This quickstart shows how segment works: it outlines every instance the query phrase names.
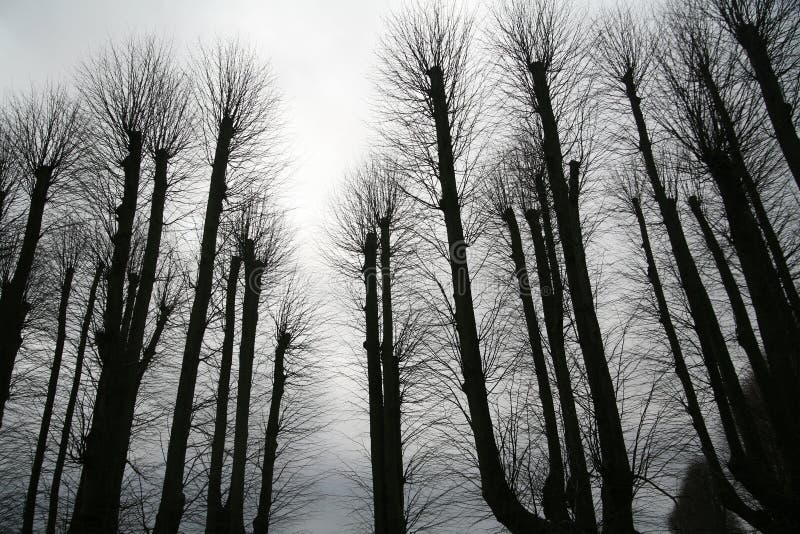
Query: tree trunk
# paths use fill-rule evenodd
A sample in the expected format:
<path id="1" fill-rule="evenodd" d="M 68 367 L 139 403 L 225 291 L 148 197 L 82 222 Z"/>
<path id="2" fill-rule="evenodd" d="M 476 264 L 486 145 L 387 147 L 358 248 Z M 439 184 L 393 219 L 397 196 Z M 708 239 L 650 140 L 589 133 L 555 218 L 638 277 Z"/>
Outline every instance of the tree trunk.
<path id="1" fill-rule="evenodd" d="M 189 321 L 170 435 L 161 500 L 153 534 L 177 534 L 185 502 L 183 491 L 183 476 L 186 451 L 191 425 L 192 409 L 201 349 L 207 321 L 207 313 L 211 295 L 214 262 L 216 254 L 216 244 L 220 217 L 226 195 L 226 173 L 233 133 L 233 125 L 231 117 L 224 117 L 220 124 L 213 163 L 203 231 L 200 259 L 193 303 Z"/>
<path id="2" fill-rule="evenodd" d="M 699 199 L 694 196 L 689 196 L 688 203 L 697 221 L 703 235 L 705 243 L 713 258 L 729 300 L 735 321 L 737 340 L 747 355 L 756 380 L 760 387 L 760 391 L 767 397 L 768 404 L 772 405 L 771 399 L 774 392 L 768 386 L 772 383 L 772 378 L 752 327 L 747 309 L 737 283 L 729 265 L 726 257 L 716 237 L 701 208 Z"/>
<path id="3" fill-rule="evenodd" d="M 714 310 L 688 246 L 678 214 L 675 199 L 668 198 L 658 173 L 647 128 L 641 108 L 641 100 L 638 96 L 631 72 L 622 79 L 637 129 L 639 141 L 638 146 L 643 158 L 647 174 L 666 229 L 682 286 L 687 300 L 703 358 L 731 455 L 730 465 L 733 470 L 742 466 L 745 459 L 744 452 L 728 401 L 718 365 L 721 360 L 731 359 Z"/>
<path id="4" fill-rule="evenodd" d="M 47 196 L 52 177 L 52 169 L 48 167 L 39 167 L 34 174 L 35 179 L 31 197 L 23 240 L 13 277 L 3 288 L 0 298 L 0 428 L 2 424 L 5 406 L 10 394 L 11 380 L 16 357 L 22 342 L 22 329 L 30 306 L 25 300 L 25 293 L 33 266 L 36 249 L 39 241 Z"/>
<path id="5" fill-rule="evenodd" d="M 286 377 L 284 370 L 284 362 L 285 354 L 291 340 L 291 333 L 283 332 L 278 340 L 275 353 L 273 384 L 268 421 L 265 436 L 265 446 L 260 495 L 257 514 L 253 522 L 253 534 L 267 534 L 269 530 L 271 508 L 272 504 L 274 470 L 277 453 L 281 404 L 284 392 Z"/>
<path id="6" fill-rule="evenodd" d="M 441 66 L 434 66 L 426 73 L 431 83 L 430 95 L 432 102 L 436 130 L 439 178 L 441 189 L 440 207 L 444 217 L 450 254 L 450 262 L 461 363 L 464 380 L 462 387 L 467 397 L 472 430 L 475 442 L 483 496 L 497 520 L 513 533 L 545 532 L 552 529 L 552 525 L 528 511 L 520 502 L 507 481 L 495 439 L 488 399 L 472 297 L 470 275 L 466 259 L 467 247 L 464 237 L 455 171 L 449 112 Z"/>
<path id="7" fill-rule="evenodd" d="M 633 532 L 632 501 L 633 480 L 616 402 L 615 392 L 605 357 L 602 337 L 594 306 L 594 300 L 580 230 L 580 223 L 577 211 L 577 190 L 574 183 L 572 192 L 568 190 L 564 172 L 558 128 L 551 102 L 544 64 L 536 62 L 530 65 L 537 105 L 543 131 L 543 147 L 553 198 L 559 232 L 561 239 L 574 314 L 594 407 L 601 447 L 603 484 L 602 491 L 604 528 L 614 532 Z"/>
<path id="8" fill-rule="evenodd" d="M 92 319 L 98 286 L 105 267 L 101 260 L 96 267 L 90 288 L 86 310 L 81 327 L 73 380 L 66 408 L 57 457 L 52 480 L 46 534 L 55 534 L 57 518 L 59 495 L 61 479 L 71 432 L 72 420 L 79 390 L 85 351 Z"/>
<path id="9" fill-rule="evenodd" d="M 374 525 L 376 534 L 383 534 L 387 532 L 386 489 L 386 474 L 384 414 L 381 371 L 377 286 L 377 235 L 373 232 L 369 232 L 366 237 L 364 249 L 365 260 L 363 270 L 366 294 L 364 307 L 366 332 L 364 347 L 367 353 L 367 364 L 370 434 L 370 451 L 372 476 Z"/>
<path id="10" fill-rule="evenodd" d="M 208 488 L 206 527 L 206 534 L 221 534 L 226 530 L 227 520 L 223 513 L 223 506 L 221 498 L 221 484 L 227 426 L 227 417 L 230 388 L 230 379 L 232 363 L 236 315 L 236 297 L 241 258 L 233 255 L 231 258 L 226 290 L 225 321 L 220 372 L 217 394 L 216 414 L 212 441 Z"/>
<path id="11" fill-rule="evenodd" d="M 514 211 L 509 207 L 503 212 L 502 217 L 510 234 L 511 254 L 526 323 L 528 338 L 531 348 L 539 396 L 542 406 L 545 433 L 547 442 L 549 471 L 543 487 L 543 508 L 545 517 L 556 523 L 567 522 L 569 518 L 566 507 L 566 499 L 564 487 L 564 470 L 556 416 L 537 316 L 533 302 L 526 261 L 518 224 Z"/>
<path id="12" fill-rule="evenodd" d="M 784 93 L 770 59 L 767 44 L 754 26 L 747 24 L 743 24 L 735 28 L 734 35 L 746 53 L 748 59 L 760 88 L 764 102 L 775 132 L 776 138 L 798 187 L 800 187 L 800 141 L 792 119 L 792 106 L 784 98 Z"/>
<path id="13" fill-rule="evenodd" d="M 715 485 L 725 506 L 759 529 L 770 529 L 770 519 L 762 513 L 755 511 L 743 502 L 725 476 L 705 422 L 702 410 L 699 404 L 668 307 L 662 284 L 657 269 L 643 212 L 638 198 L 632 198 L 634 213 L 638 222 L 647 265 L 647 274 L 656 298 L 659 320 L 663 327 L 675 362 L 675 371 L 682 385 L 686 399 L 686 408 L 700 441 L 701 447 Z"/>
<path id="14" fill-rule="evenodd" d="M 100 376 L 91 427 L 87 439 L 82 473 L 69 532 L 75 534 L 86 532 L 117 532 L 120 494 L 130 436 L 136 392 L 136 382 L 131 376 L 138 363 L 125 349 L 125 341 L 121 336 L 123 315 L 125 277 L 129 260 L 132 234 L 137 202 L 142 154 L 142 135 L 138 132 L 129 132 L 128 154 L 122 164 L 124 172 L 124 186 L 122 202 L 116 209 L 117 231 L 112 239 L 114 245 L 111 264 L 108 273 L 108 285 L 102 332 L 97 332 L 96 341 L 103 367 Z"/>
<path id="15" fill-rule="evenodd" d="M 29 534 L 33 532 L 34 515 L 39 482 L 42 468 L 57 389 L 66 335 L 66 320 L 67 310 L 74 274 L 74 267 L 67 267 L 61 287 L 61 293 L 57 321 L 57 332 L 55 349 L 44 409 L 39 432 L 26 499 L 23 511 L 23 517 L 22 534 Z"/>
<path id="16" fill-rule="evenodd" d="M 254 243 L 249 238 L 246 243 L 243 259 L 246 283 L 243 304 L 241 335 L 239 355 L 239 369 L 233 458 L 230 490 L 228 504 L 228 511 L 230 515 L 230 534 L 244 534 L 244 493 L 249 425 L 250 397 L 258 318 L 258 310 L 261 287 L 261 271 L 263 264 L 254 257 Z"/>
<path id="17" fill-rule="evenodd" d="M 394 352 L 392 297 L 391 288 L 392 281 L 391 267 L 390 221 L 384 217 L 380 222 L 381 299 L 382 303 L 383 335 L 381 350 L 381 358 L 383 367 L 384 413 L 384 434 L 386 481 L 386 498 L 387 532 L 401 534 L 405 533 L 404 482 L 402 451 L 401 416 L 401 402 L 399 372 L 399 364 Z"/>
<path id="18" fill-rule="evenodd" d="M 788 326 L 791 321 L 791 315 L 783 297 L 777 277 L 746 199 L 746 195 L 730 160 L 718 154 L 706 162 L 720 192 L 729 223 L 732 241 L 737 252 L 755 311 L 771 370 L 779 379 L 784 391 L 795 392 L 798 383 L 797 376 L 796 352 L 797 338 Z M 748 488 L 759 501 L 790 516 L 797 507 L 792 503 L 795 499 L 776 486 L 774 474 L 764 469 L 768 458 L 762 435 L 757 426 L 752 412 L 747 404 L 732 363 L 721 362 L 720 369 L 724 380 L 729 387 L 729 397 L 749 459 L 751 484 Z M 796 454 L 796 443 L 785 451 L 791 483 L 797 484 L 799 472 L 793 460 Z"/>
<path id="19" fill-rule="evenodd" d="M 560 401 L 570 475 L 568 483 L 568 498 L 574 511 L 576 525 L 581 532 L 597 532 L 591 484 L 587 468 L 565 349 L 565 342 L 563 330 L 563 290 L 547 202 L 547 198 L 542 177 L 537 175 L 537 189 L 545 228 L 543 237 L 538 212 L 530 209 L 525 212 L 533 239 L 545 322 Z"/>

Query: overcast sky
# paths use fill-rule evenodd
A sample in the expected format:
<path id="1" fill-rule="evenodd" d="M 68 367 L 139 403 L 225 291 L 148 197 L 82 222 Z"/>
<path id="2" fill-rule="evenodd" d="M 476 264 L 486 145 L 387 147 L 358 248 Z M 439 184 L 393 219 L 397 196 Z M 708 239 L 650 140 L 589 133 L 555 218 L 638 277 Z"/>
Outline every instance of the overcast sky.
<path id="1" fill-rule="evenodd" d="M 366 151 L 370 133 L 372 84 L 370 80 L 383 18 L 400 4 L 401 0 L 127 0 L 0 0 L 0 96 L 48 81 L 70 81 L 78 65 L 104 47 L 108 40 L 120 41 L 128 36 L 151 33 L 172 38 L 176 53 L 189 54 L 201 39 L 207 42 L 219 37 L 238 37 L 258 50 L 259 56 L 271 63 L 279 87 L 285 98 L 288 133 L 295 150 L 295 161 L 288 183 L 287 206 L 294 208 L 291 216 L 306 259 L 313 259 L 315 248 L 311 238 L 326 209 L 330 193 L 347 168 L 352 167 Z M 311 517 L 301 526 L 311 532 L 346 532 L 350 519 L 340 500 L 331 499 L 323 503 L 316 517 Z M 348 451 L 330 450 L 330 458 L 320 459 L 321 468 L 328 468 Z M 344 491 L 340 477 L 329 480 L 325 490 L 332 493 Z M 353 443 L 339 437 L 330 449 L 353 447 Z M 349 432 L 352 427 L 343 422 L 337 426 L 339 432 Z M 347 407 L 335 410 L 346 417 Z M 338 358 L 353 356 L 342 351 Z"/>

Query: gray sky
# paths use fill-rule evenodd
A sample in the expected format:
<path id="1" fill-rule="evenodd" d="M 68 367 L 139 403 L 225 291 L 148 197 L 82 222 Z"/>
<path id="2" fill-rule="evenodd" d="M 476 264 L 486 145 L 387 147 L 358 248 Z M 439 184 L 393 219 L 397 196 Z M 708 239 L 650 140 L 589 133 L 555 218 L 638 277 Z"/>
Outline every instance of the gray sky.
<path id="1" fill-rule="evenodd" d="M 279 88 L 285 97 L 287 132 L 296 158 L 287 183 L 286 206 L 294 209 L 290 216 L 306 260 L 314 260 L 314 230 L 319 228 L 331 192 L 347 168 L 355 165 L 368 146 L 372 86 L 370 78 L 383 17 L 399 4 L 401 0 L 170 0 L 70 0 L 0 0 L 0 95 L 6 95 L 49 80 L 69 82 L 80 62 L 90 57 L 111 40 L 121 40 L 133 34 L 151 33 L 171 38 L 177 53 L 188 56 L 199 40 L 210 41 L 218 37 L 237 37 L 257 48 L 260 57 L 271 62 Z M 339 500 L 322 503 L 319 512 L 301 526 L 311 532 L 345 532 L 351 519 Z M 353 426 L 343 421 L 332 431 L 333 442 L 352 449 L 354 445 L 340 436 L 353 430 Z M 328 469 L 338 456 L 348 456 L 347 450 L 329 452 L 329 457 L 319 461 Z M 324 490 L 333 494 L 341 490 L 341 478 L 328 481 Z M 353 411 L 344 405 L 335 410 L 345 417 Z M 352 353 L 340 351 L 339 358 L 352 357 Z"/>
<path id="2" fill-rule="evenodd" d="M 375 62 L 374 54 L 381 26 L 381 18 L 400 2 L 396 0 L 293 0 L 289 1 L 227 0 L 120 1 L 114 0 L 0 0 L 0 91 L 26 90 L 32 82 L 69 79 L 78 64 L 104 45 L 108 39 L 119 39 L 131 34 L 154 33 L 172 38 L 177 52 L 190 52 L 199 40 L 236 36 L 257 48 L 260 57 L 271 62 L 288 111 L 288 133 L 295 147 L 296 160 L 289 184 L 289 197 L 301 239 L 315 226 L 325 206 L 330 189 L 346 168 L 354 164 L 365 149 L 369 126 L 371 83 L 368 77 Z"/>

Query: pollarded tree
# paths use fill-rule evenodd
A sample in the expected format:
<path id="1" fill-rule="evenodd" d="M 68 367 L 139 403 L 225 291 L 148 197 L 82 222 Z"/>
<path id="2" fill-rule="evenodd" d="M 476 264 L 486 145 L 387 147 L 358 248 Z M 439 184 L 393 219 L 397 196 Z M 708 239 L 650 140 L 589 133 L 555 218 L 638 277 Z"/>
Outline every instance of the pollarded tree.
<path id="1" fill-rule="evenodd" d="M 317 316 L 308 297 L 309 280 L 300 280 L 294 274 L 285 287 L 280 302 L 274 315 L 274 337 L 275 343 L 272 384 L 269 410 L 264 439 L 264 453 L 261 468 L 261 485 L 256 516 L 253 521 L 253 534 L 266 534 L 272 526 L 307 504 L 307 496 L 302 495 L 310 490 L 308 483 L 314 479 L 298 480 L 297 487 L 292 487 L 292 478 L 302 479 L 296 471 L 297 466 L 291 466 L 291 452 L 292 442 L 301 440 L 316 429 L 316 425 L 308 423 L 315 418 L 309 410 L 314 408 L 308 396 L 318 385 L 313 379 L 314 366 L 312 355 Z"/>
<path id="2" fill-rule="evenodd" d="M 152 38 L 128 41 L 124 46 L 113 46 L 83 67 L 81 88 L 96 124 L 98 165 L 107 169 L 112 180 L 117 178 L 112 161 L 122 166 L 121 202 L 114 210 L 116 224 L 112 239 L 113 249 L 108 269 L 103 327 L 95 337 L 102 366 L 81 477 L 70 532 L 117 529 L 121 491 L 139 386 L 174 305 L 164 300 L 153 310 L 150 304 L 158 266 L 167 189 L 169 160 L 187 147 L 190 128 L 190 116 L 186 103 L 189 96 L 185 78 L 174 70 L 168 47 Z M 154 159 L 153 184 L 147 235 L 141 247 L 141 261 L 135 261 L 137 248 L 134 241 L 143 162 L 148 152 Z M 149 342 L 145 342 L 146 326 L 153 323 L 153 333 Z"/>
<path id="3" fill-rule="evenodd" d="M 564 260 L 568 283 L 579 341 L 587 373 L 600 443 L 604 527 L 621 532 L 633 531 L 632 502 L 633 479 L 615 395 L 594 303 L 594 296 L 587 266 L 580 217 L 578 212 L 580 160 L 570 160 L 568 176 L 564 171 L 564 158 L 571 150 L 570 144 L 577 143 L 577 157 L 582 158 L 581 131 L 573 132 L 567 117 L 579 117 L 588 110 L 587 99 L 589 78 L 585 67 L 587 58 L 580 24 L 569 6 L 559 6 L 548 0 L 541 0 L 531 4 L 512 0 L 496 13 L 496 46 L 500 56 L 503 79 L 520 101 L 527 103 L 529 110 L 537 113 L 542 133 L 542 148 Z"/>
<path id="4" fill-rule="evenodd" d="M 245 474 L 247 455 L 251 392 L 260 299 L 263 288 L 274 282 L 286 257 L 286 232 L 281 217 L 269 204 L 267 199 L 254 194 L 245 201 L 237 221 L 237 241 L 238 255 L 242 260 L 245 284 L 242 309 L 235 430 L 231 484 L 227 506 L 229 517 L 229 533 L 244 534 L 244 514 Z"/>
<path id="5" fill-rule="evenodd" d="M 474 307 L 462 210 L 466 183 L 463 179 L 471 169 L 480 101 L 479 85 L 470 51 L 473 37 L 473 20 L 471 16 L 439 2 L 407 9 L 390 20 L 388 33 L 383 42 L 380 88 L 385 102 L 383 112 L 386 122 L 385 138 L 402 158 L 404 168 L 411 169 L 415 196 L 429 207 L 440 210 L 446 230 L 460 367 L 480 474 L 482 494 L 497 519 L 512 532 L 538 532 L 554 528 L 550 523 L 527 510 L 509 485 L 495 438 Z"/>
<path id="6" fill-rule="evenodd" d="M 253 52 L 237 42 L 218 42 L 216 46 L 202 51 L 195 69 L 198 86 L 198 101 L 212 167 L 193 302 L 188 327 L 170 435 L 162 493 L 155 529 L 158 534 L 177 534 L 184 507 L 183 478 L 197 376 L 211 295 L 220 219 L 226 200 L 231 194 L 228 172 L 230 166 L 258 161 L 258 175 L 265 179 L 259 186 L 264 187 L 280 166 L 275 154 L 280 148 L 277 136 L 279 129 L 279 100 L 269 68 L 258 60 Z"/>
<path id="7" fill-rule="evenodd" d="M 556 523 L 567 521 L 567 499 L 565 493 L 565 476 L 557 421 L 537 312 L 534 304 L 522 237 L 516 213 L 518 193 L 516 187 L 513 162 L 505 160 L 507 156 L 503 154 L 496 168 L 491 172 L 487 187 L 487 203 L 492 215 L 498 219 L 508 235 L 509 250 L 517 285 L 518 292 L 522 305 L 529 346 L 531 350 L 540 401 L 543 413 L 545 434 L 548 454 L 548 473 L 545 479 L 543 490 L 543 510 L 546 518 Z"/>
<path id="8" fill-rule="evenodd" d="M 796 82 L 791 79 L 791 73 L 797 69 L 796 58 L 794 54 L 800 38 L 800 4 L 795 0 L 703 0 L 699 5 L 703 14 L 718 22 L 735 40 L 745 53 L 752 73 L 758 85 L 777 140 L 796 183 L 800 188 L 800 138 L 797 131 L 794 109 L 797 104 L 790 90 Z"/>
<path id="9" fill-rule="evenodd" d="M 38 244 L 42 234 L 42 226 L 46 204 L 54 192 L 51 188 L 74 169 L 84 148 L 83 139 L 84 127 L 78 104 L 71 100 L 64 88 L 50 87 L 12 101 L 11 107 L 4 115 L 4 120 L 8 125 L 7 139 L 2 143 L 10 146 L 20 167 L 19 172 L 24 176 L 23 189 L 29 198 L 24 232 L 10 279 L 4 280 L 0 300 L 0 426 L 9 395 L 14 363 L 22 342 L 22 331 L 29 307 L 25 295 L 31 273 Z M 9 172 L 10 154 L 6 150 L 2 163 L 4 175 Z M 11 192 L 8 180 L 4 177 L 3 204 Z"/>
<path id="10" fill-rule="evenodd" d="M 67 317 L 68 306 L 76 270 L 79 266 L 82 255 L 81 231 L 76 223 L 68 221 L 55 238 L 54 254 L 55 262 L 55 271 L 59 274 L 60 290 L 60 299 L 58 308 L 55 345 L 47 391 L 29 482 L 23 513 L 22 533 L 33 533 L 34 516 L 39 483 L 42 471 L 59 378 L 66 339 Z"/>

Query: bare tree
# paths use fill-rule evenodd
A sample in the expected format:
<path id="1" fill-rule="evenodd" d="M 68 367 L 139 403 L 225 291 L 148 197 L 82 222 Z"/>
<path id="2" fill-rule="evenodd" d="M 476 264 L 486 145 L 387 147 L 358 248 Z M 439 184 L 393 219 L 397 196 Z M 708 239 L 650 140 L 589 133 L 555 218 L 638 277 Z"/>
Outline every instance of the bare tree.
<path id="1" fill-rule="evenodd" d="M 285 259 L 285 230 L 279 217 L 269 205 L 266 199 L 253 195 L 245 202 L 237 226 L 237 239 L 238 254 L 242 259 L 246 284 L 243 298 L 236 414 L 231 488 L 227 505 L 230 523 L 230 532 L 244 534 L 244 492 L 250 408 L 250 398 L 255 350 L 256 331 L 259 317 L 259 301 L 263 287 L 277 276 L 277 270 Z"/>
<path id="2" fill-rule="evenodd" d="M 25 295 L 41 234 L 45 207 L 52 192 L 51 187 L 74 168 L 81 154 L 83 126 L 78 104 L 72 101 L 63 88 L 54 86 L 40 91 L 33 91 L 25 97 L 14 100 L 3 120 L 9 124 L 8 139 L 25 176 L 24 189 L 30 199 L 24 233 L 11 279 L 3 281 L 0 304 L 0 425 L 10 392 L 11 378 L 17 354 L 22 342 L 22 330 L 29 308 Z M 3 159 L 3 173 L 8 172 L 9 159 L 7 153 Z M 10 189 L 5 185 L 3 196 L 4 205 Z"/>
<path id="3" fill-rule="evenodd" d="M 797 104 L 789 99 L 789 88 L 791 72 L 797 68 L 796 59 L 790 51 L 797 47 L 800 27 L 800 6 L 796 0 L 705 0 L 699 4 L 703 13 L 719 23 L 736 41 L 745 52 L 753 75 L 760 88 L 762 97 L 775 133 L 776 138 L 796 183 L 800 188 L 800 144 L 793 109 Z"/>
<path id="4" fill-rule="evenodd" d="M 199 87 L 199 105 L 206 137 L 214 146 L 212 166 L 194 298 L 188 328 L 171 429 L 161 500 L 155 527 L 156 534 L 177 533 L 184 508 L 183 478 L 200 353 L 207 322 L 207 313 L 211 296 L 214 262 L 217 251 L 217 236 L 224 203 L 230 194 L 227 173 L 230 165 L 258 159 L 266 151 L 274 151 L 277 116 L 278 99 L 269 69 L 260 63 L 252 52 L 236 42 L 220 43 L 210 49 L 203 49 L 196 71 Z M 260 175 L 270 177 L 274 161 L 261 161 Z"/>
<path id="5" fill-rule="evenodd" d="M 567 503 L 564 484 L 565 478 L 558 427 L 538 319 L 531 292 L 531 287 L 521 234 L 515 211 L 515 182 L 513 174 L 513 162 L 501 162 L 490 179 L 487 203 L 494 214 L 505 227 L 509 237 L 510 255 L 521 301 L 527 330 L 528 340 L 532 354 L 539 395 L 544 415 L 545 436 L 547 441 L 548 459 L 548 470 L 543 489 L 543 509 L 545 517 L 555 523 L 560 523 L 568 520 Z"/>
<path id="6" fill-rule="evenodd" d="M 535 532 L 550 529 L 547 521 L 533 514 L 523 506 L 507 481 L 494 433 L 474 308 L 462 212 L 464 182 L 459 183 L 457 176 L 470 168 L 470 147 L 475 135 L 479 94 L 475 84 L 472 58 L 469 53 L 473 32 L 473 18 L 453 8 L 435 3 L 409 9 L 392 19 L 383 46 L 381 73 L 386 104 L 384 111 L 391 127 L 386 137 L 408 162 L 407 167 L 418 168 L 414 176 L 417 189 L 431 200 L 422 199 L 428 206 L 441 210 L 446 229 L 460 365 L 464 380 L 462 388 L 467 397 L 470 425 L 472 429 L 480 474 L 482 494 L 497 519 L 512 532 Z"/>
<path id="7" fill-rule="evenodd" d="M 150 343 L 145 343 L 147 319 L 151 312 L 150 302 L 160 249 L 168 160 L 187 145 L 186 83 L 175 74 L 170 63 L 170 52 L 166 46 L 151 38 L 139 41 L 131 40 L 121 47 L 111 47 L 82 69 L 82 90 L 97 124 L 99 152 L 98 157 L 120 162 L 123 171 L 122 200 L 115 210 L 116 220 L 102 328 L 95 336 L 102 366 L 87 445 L 86 456 L 69 532 L 117 529 L 120 498 L 138 391 L 144 372 L 150 362 L 173 305 L 163 300 L 159 305 Z M 143 159 L 148 148 L 156 158 L 149 228 L 139 271 L 131 257 Z"/>
<path id="8" fill-rule="evenodd" d="M 206 519 L 206 534 L 227 531 L 227 517 L 223 508 L 221 492 L 222 474 L 227 426 L 228 403 L 230 392 L 230 381 L 234 344 L 236 313 L 236 297 L 242 260 L 239 255 L 231 255 L 226 287 L 224 337 L 223 342 L 216 402 L 216 412 L 211 450 L 211 455 L 208 479 L 208 489 Z"/>
<path id="9" fill-rule="evenodd" d="M 543 0 L 532 4 L 512 1 L 496 15 L 497 34 L 496 45 L 502 57 L 504 74 L 521 99 L 527 99 L 529 107 L 538 115 L 542 133 L 542 148 L 563 252 L 573 311 L 590 388 L 602 454 L 601 472 L 603 479 L 602 491 L 604 528 L 626 533 L 633 530 L 632 505 L 632 476 L 613 385 L 607 362 L 588 272 L 578 209 L 580 160 L 569 161 L 569 183 L 564 170 L 564 157 L 559 120 L 565 106 L 583 106 L 581 87 L 586 85 L 584 65 L 586 55 L 582 45 L 580 27 L 568 6 L 557 6 L 555 2 Z"/>
<path id="10" fill-rule="evenodd" d="M 60 438 L 58 452 L 50 488 L 50 495 L 46 533 L 55 534 L 58 512 L 59 497 L 62 477 L 71 435 L 73 417 L 78 397 L 84 365 L 85 352 L 87 347 L 92 319 L 100 280 L 105 270 L 105 263 L 98 259 L 90 286 L 86 307 L 79 333 L 79 337 L 73 374 L 73 379 L 68 398 Z"/>
<path id="11" fill-rule="evenodd" d="M 66 227 L 61 230 L 57 238 L 60 242 L 55 244 L 55 266 L 60 278 L 60 298 L 57 319 L 57 332 L 49 382 L 40 426 L 23 514 L 22 532 L 27 533 L 33 532 L 34 515 L 38 490 L 50 427 L 61 368 L 66 335 L 67 311 L 72 288 L 75 271 L 80 261 L 81 253 L 80 232 L 74 223 L 67 223 Z"/>
<path id="12" fill-rule="evenodd" d="M 315 316 L 311 303 L 305 293 L 306 283 L 293 277 L 286 287 L 274 318 L 275 328 L 275 342 L 273 380 L 268 419 L 265 432 L 264 456 L 261 471 L 261 488 L 259 498 L 257 515 L 253 521 L 253 534 L 266 534 L 279 517 L 280 491 L 281 466 L 276 464 L 280 453 L 279 442 L 293 439 L 291 424 L 297 425 L 300 421 L 291 421 L 293 415 L 290 404 L 291 399 L 286 400 L 286 388 L 303 387 L 303 376 L 309 366 L 303 361 L 310 356 L 309 352 L 312 348 Z"/>

